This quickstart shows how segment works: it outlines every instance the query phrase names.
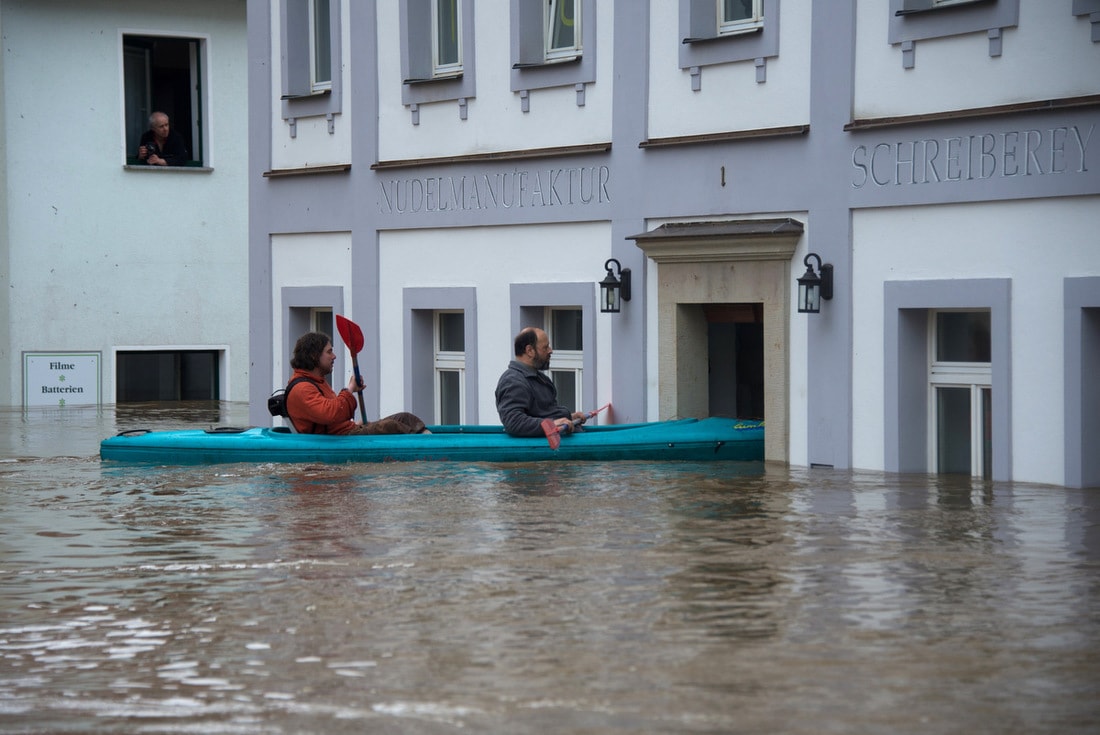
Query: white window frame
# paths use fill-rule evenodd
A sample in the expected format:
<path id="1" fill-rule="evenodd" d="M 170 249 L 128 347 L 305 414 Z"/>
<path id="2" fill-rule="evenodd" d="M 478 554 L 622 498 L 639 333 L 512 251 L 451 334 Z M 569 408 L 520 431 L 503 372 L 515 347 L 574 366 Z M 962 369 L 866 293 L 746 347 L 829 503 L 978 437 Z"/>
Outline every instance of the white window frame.
<path id="1" fill-rule="evenodd" d="M 556 349 L 555 344 L 555 336 L 553 331 L 554 311 L 578 311 L 583 321 L 583 309 L 578 306 L 546 307 L 543 321 L 553 353 L 549 370 L 552 379 L 555 373 L 574 373 L 577 406 L 572 407 L 574 411 L 584 410 L 585 398 L 583 385 L 584 367 L 584 350 L 578 350 Z"/>
<path id="2" fill-rule="evenodd" d="M 992 390 L 992 362 L 969 362 L 941 361 L 936 359 L 937 314 L 948 312 L 975 313 L 989 310 L 975 309 L 940 309 L 928 311 L 929 398 L 928 403 L 928 465 L 930 473 L 937 473 L 939 465 L 939 443 L 938 439 L 939 411 L 938 388 L 966 388 L 970 390 L 970 413 L 971 421 L 970 432 L 971 476 L 983 477 L 985 464 L 984 449 L 987 442 L 982 405 L 982 390 L 987 389 Z"/>
<path id="3" fill-rule="evenodd" d="M 440 348 L 441 342 L 440 315 L 445 314 L 456 314 L 464 316 L 463 310 L 437 310 L 433 312 L 433 388 L 434 424 L 443 424 L 443 416 L 442 373 L 458 373 L 459 407 L 459 416 L 466 416 L 466 359 L 465 344 L 463 351 L 445 351 Z"/>
<path id="4" fill-rule="evenodd" d="M 432 32 L 432 79 L 446 79 L 461 76 L 463 72 L 463 60 L 464 56 L 463 37 L 462 0 L 446 0 L 454 3 L 453 14 L 455 22 L 457 61 L 453 62 L 440 62 L 441 50 L 439 40 L 440 21 L 439 12 L 439 0 L 432 0 L 431 8 Z"/>
<path id="5" fill-rule="evenodd" d="M 726 19 L 725 14 L 725 0 L 716 0 L 717 31 L 719 36 L 735 35 L 756 32 L 764 26 L 763 5 L 763 0 L 752 0 L 752 12 L 750 17 L 745 19 Z"/>
<path id="6" fill-rule="evenodd" d="M 551 63 L 575 60 L 583 55 L 583 6 L 584 0 L 573 0 L 573 20 L 574 28 L 572 45 L 568 46 L 554 47 L 553 40 L 557 18 L 560 12 L 562 0 L 547 0 L 547 11 L 544 17 L 544 53 L 546 62 Z"/>
<path id="7" fill-rule="evenodd" d="M 331 34 L 331 22 L 320 28 L 317 23 L 318 8 L 322 2 L 331 14 L 330 0 L 308 0 L 309 8 L 308 14 L 309 20 L 309 45 L 310 81 L 311 91 L 316 94 L 332 90 L 331 49 L 333 41 Z M 318 70 L 318 58 L 322 55 L 329 57 L 329 70 L 327 79 L 321 79 Z"/>

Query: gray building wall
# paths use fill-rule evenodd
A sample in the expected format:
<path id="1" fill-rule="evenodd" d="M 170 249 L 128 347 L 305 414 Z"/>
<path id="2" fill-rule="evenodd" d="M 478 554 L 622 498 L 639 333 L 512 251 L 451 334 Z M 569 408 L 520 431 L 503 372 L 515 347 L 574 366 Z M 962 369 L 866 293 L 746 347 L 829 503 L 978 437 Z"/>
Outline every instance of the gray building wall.
<path id="1" fill-rule="evenodd" d="M 834 297 L 818 315 L 791 314 L 791 319 L 806 319 L 806 395 L 789 399 L 805 402 L 806 424 L 791 425 L 791 431 L 805 432 L 806 464 L 848 468 L 853 463 L 853 404 L 861 399 L 853 390 L 855 304 L 862 293 L 887 290 L 884 282 L 858 283 L 853 280 L 853 218 L 858 212 L 892 208 L 952 206 L 971 203 L 1095 196 L 1100 192 L 1100 134 L 1074 152 L 1073 134 L 1082 139 L 1100 127 L 1100 97 L 1084 95 L 1067 104 L 1037 102 L 939 114 L 856 119 L 856 0 L 809 3 L 812 25 L 809 117 L 805 125 L 722 139 L 648 140 L 649 78 L 649 3 L 614 3 L 614 45 L 599 52 L 613 55 L 614 89 L 610 149 L 525 159 L 505 157 L 379 165 L 379 142 L 371 124 L 356 124 L 350 170 L 286 178 L 266 177 L 271 151 L 270 2 L 249 0 L 251 142 L 250 149 L 251 352 L 255 377 L 270 374 L 273 331 L 269 255 L 270 232 L 351 231 L 353 244 L 351 290 L 369 295 L 379 291 L 379 233 L 405 229 L 547 224 L 586 221 L 611 223 L 610 254 L 634 272 L 634 300 L 613 322 L 610 353 L 597 359 L 612 361 L 616 421 L 638 421 L 652 414 L 645 361 L 657 306 L 647 303 L 649 263 L 634 239 L 655 221 L 727 220 L 778 213 L 803 213 L 809 227 L 808 247 L 835 267 Z M 518 168 L 566 170 L 606 166 L 610 197 L 584 205 L 403 211 L 380 199 L 380 190 L 392 179 L 452 180 L 506 174 Z M 397 61 L 377 58 L 377 37 L 375 2 L 354 2 L 347 22 L 354 42 L 346 71 L 355 81 L 350 106 L 354 120 L 378 120 L 378 65 Z M 894 438 L 887 437 L 884 469 L 915 470 L 921 453 L 896 434 L 906 405 L 889 386 L 882 411 Z M 382 344 L 378 322 L 364 320 L 366 373 L 377 375 L 390 345 Z M 1012 443 L 1007 421 L 998 431 L 997 478 L 1010 478 Z M 251 389 L 252 421 L 267 422 L 262 403 L 272 387 L 257 379 Z M 1080 248 L 1082 273 L 1100 273 L 1095 241 Z M 996 412 L 1010 412 L 1011 374 L 1005 365 L 1003 392 Z M 368 413 L 378 415 L 379 388 L 375 382 L 367 393 Z M 903 46 L 902 64 L 913 61 L 912 39 L 893 39 Z M 497 373 L 497 361 L 481 354 L 478 368 Z M 905 331 L 896 329 L 878 339 L 887 347 Z M 997 160 L 999 175 L 985 175 L 990 160 Z M 593 282 L 602 276 L 596 256 L 592 259 Z M 1008 141 L 1020 146 L 1016 155 L 1007 152 Z M 887 364 L 885 381 L 900 368 Z M 999 141 L 994 155 L 981 147 Z M 1067 432 L 1079 426 L 1067 417 Z M 1065 403 L 1086 397 L 1075 393 Z"/>

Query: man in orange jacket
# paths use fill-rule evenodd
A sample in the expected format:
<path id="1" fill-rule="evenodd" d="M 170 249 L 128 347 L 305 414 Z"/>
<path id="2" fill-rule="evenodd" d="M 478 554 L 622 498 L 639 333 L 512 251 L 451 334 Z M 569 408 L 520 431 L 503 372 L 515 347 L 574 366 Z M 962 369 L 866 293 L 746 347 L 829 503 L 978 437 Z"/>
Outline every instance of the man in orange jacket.
<path id="1" fill-rule="evenodd" d="M 357 401 L 354 394 L 362 390 L 354 375 L 350 376 L 348 386 L 336 394 L 325 378 L 332 372 L 336 357 L 331 338 L 323 333 L 311 332 L 298 338 L 290 365 L 295 369 L 290 381 L 302 378 L 313 386 L 299 385 L 297 390 L 286 390 L 287 411 L 298 433 L 325 434 L 398 434 L 426 432 L 424 422 L 412 413 L 402 412 L 371 422 L 360 423 L 353 420 Z"/>

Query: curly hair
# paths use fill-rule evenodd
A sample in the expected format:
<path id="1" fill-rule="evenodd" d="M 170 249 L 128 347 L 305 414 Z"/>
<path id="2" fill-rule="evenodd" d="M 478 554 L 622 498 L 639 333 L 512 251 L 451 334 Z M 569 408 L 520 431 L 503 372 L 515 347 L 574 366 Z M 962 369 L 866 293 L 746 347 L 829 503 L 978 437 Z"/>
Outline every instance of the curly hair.
<path id="1" fill-rule="evenodd" d="M 290 362 L 292 369 L 314 370 L 318 365 L 320 356 L 332 340 L 328 335 L 318 332 L 310 332 L 301 336 L 295 345 L 292 358 Z"/>

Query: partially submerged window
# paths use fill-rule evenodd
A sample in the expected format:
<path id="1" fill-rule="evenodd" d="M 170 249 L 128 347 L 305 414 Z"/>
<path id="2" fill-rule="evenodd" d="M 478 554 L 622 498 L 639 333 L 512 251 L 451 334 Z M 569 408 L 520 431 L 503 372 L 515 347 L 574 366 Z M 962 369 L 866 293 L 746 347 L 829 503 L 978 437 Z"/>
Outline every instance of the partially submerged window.
<path id="1" fill-rule="evenodd" d="M 930 311 L 930 388 L 934 397 L 929 406 L 930 435 L 935 438 L 931 444 L 930 470 L 941 474 L 960 474 L 992 478 L 992 377 L 991 324 L 989 311 L 952 311 Z"/>
<path id="2" fill-rule="evenodd" d="M 149 116 L 155 112 L 163 112 L 169 116 L 171 129 L 183 136 L 190 158 L 184 165 L 202 166 L 205 159 L 205 117 L 203 108 L 205 97 L 205 49 L 203 39 L 195 38 L 128 34 L 123 36 L 123 58 L 126 158 L 127 165 L 142 165 L 138 153 L 141 137 L 150 127 Z"/>
<path id="3" fill-rule="evenodd" d="M 460 311 L 436 311 L 434 322 L 434 368 L 436 376 L 435 384 L 434 415 L 435 423 L 446 425 L 462 424 L 465 413 L 465 334 L 464 313 Z"/>
<path id="4" fill-rule="evenodd" d="M 581 410 L 584 404 L 583 385 L 584 352 L 583 335 L 583 311 L 579 308 L 547 308 L 545 318 L 546 330 L 553 353 L 549 370 L 549 374 L 557 389 L 559 403 L 573 411 Z"/>
<path id="5" fill-rule="evenodd" d="M 150 351 L 121 351 L 116 354 L 116 403 L 158 401 L 216 400 L 220 398 L 219 389 L 220 352 L 216 350 L 154 350 Z"/>

